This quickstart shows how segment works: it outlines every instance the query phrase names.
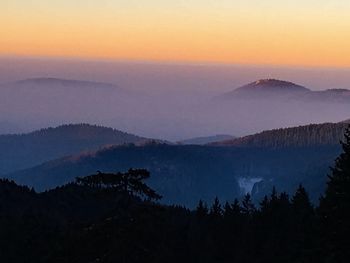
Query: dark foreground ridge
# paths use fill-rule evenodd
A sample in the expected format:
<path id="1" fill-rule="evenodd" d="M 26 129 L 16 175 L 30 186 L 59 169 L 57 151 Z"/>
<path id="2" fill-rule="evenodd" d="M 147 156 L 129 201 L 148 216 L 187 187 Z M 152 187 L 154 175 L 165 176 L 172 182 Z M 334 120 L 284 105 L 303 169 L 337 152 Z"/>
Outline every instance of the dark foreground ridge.
<path id="1" fill-rule="evenodd" d="M 318 207 L 313 207 L 305 190 L 301 184 L 291 198 L 284 192 L 278 193 L 274 188 L 269 196 L 265 196 L 258 206 L 254 205 L 248 193 L 240 203 L 238 200 L 222 205 L 217 198 L 209 209 L 201 200 L 194 211 L 179 207 L 160 205 L 156 203 L 161 197 L 143 182 L 151 176 L 147 170 L 139 169 L 131 169 L 125 173 L 98 173 L 85 177 L 77 178 L 75 182 L 40 194 L 7 180 L 0 180 L 0 257 L 3 262 L 131 262 L 247 262 L 251 263 L 278 262 L 301 262 L 342 263 L 349 262 L 350 256 L 349 242 L 350 228 L 350 131 L 346 131 L 343 152 L 337 159 L 329 179 L 326 192 Z"/>

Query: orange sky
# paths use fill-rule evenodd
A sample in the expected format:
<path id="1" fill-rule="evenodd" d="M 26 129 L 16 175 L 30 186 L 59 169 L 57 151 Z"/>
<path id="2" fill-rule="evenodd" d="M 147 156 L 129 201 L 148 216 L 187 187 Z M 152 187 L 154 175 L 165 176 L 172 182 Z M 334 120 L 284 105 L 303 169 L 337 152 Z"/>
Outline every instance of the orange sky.
<path id="1" fill-rule="evenodd" d="M 175 61 L 240 63 L 249 64 L 265 64 L 350 67 L 350 0 L 283 0 L 238 0 L 234 1 L 228 0 L 215 1 L 205 0 L 179 0 L 175 1 L 163 0 L 84 0 L 53 0 L 49 1 L 39 0 L 24 1 L 18 0 L 1 0 L 0 5 L 0 55 L 50 56 L 63 57 Z"/>

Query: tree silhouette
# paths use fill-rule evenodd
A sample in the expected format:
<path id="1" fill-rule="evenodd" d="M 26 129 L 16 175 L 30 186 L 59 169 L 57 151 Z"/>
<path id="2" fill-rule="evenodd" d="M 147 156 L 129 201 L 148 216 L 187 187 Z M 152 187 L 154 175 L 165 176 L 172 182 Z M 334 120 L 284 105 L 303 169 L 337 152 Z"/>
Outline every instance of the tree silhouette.
<path id="1" fill-rule="evenodd" d="M 299 214 L 302 218 L 301 217 L 302 222 L 306 217 L 312 216 L 314 212 L 313 207 L 309 198 L 308 194 L 303 186 L 300 184 L 296 192 L 292 198 L 291 201 L 292 206 L 294 214 Z"/>
<path id="2" fill-rule="evenodd" d="M 216 218 L 220 218 L 222 216 L 223 212 L 220 202 L 217 196 L 214 200 L 214 202 L 210 210 L 210 215 Z"/>
<path id="3" fill-rule="evenodd" d="M 256 209 L 252 201 L 251 196 L 249 193 L 245 195 L 242 201 L 242 210 L 243 214 L 250 215 L 252 215 L 256 210 Z"/>
<path id="4" fill-rule="evenodd" d="M 150 200 L 158 200 L 162 197 L 152 189 L 146 185 L 143 181 L 149 178 L 150 174 L 147 170 L 143 169 L 130 169 L 124 173 L 107 173 L 97 172 L 97 174 L 92 175 L 81 178 L 80 177 L 76 178 L 77 184 L 82 185 L 86 187 L 97 189 L 106 190 L 112 190 L 118 192 L 124 193 L 133 196 L 137 196 L 144 197 Z"/>
<path id="5" fill-rule="evenodd" d="M 320 207 L 320 211 L 324 225 L 326 238 L 329 244 L 328 248 L 331 252 L 332 257 L 330 260 L 337 262 L 347 262 L 350 258 L 350 239 L 349 241 L 350 233 L 350 126 L 346 131 L 344 137 L 344 142 L 341 142 L 343 151 L 336 160 L 333 168 L 331 168 L 331 172 L 324 197 L 321 198 Z"/>
<path id="6" fill-rule="evenodd" d="M 207 203 L 205 203 L 201 200 L 200 200 L 198 205 L 196 209 L 196 214 L 198 218 L 203 218 L 208 215 L 208 208 L 206 204 Z"/>

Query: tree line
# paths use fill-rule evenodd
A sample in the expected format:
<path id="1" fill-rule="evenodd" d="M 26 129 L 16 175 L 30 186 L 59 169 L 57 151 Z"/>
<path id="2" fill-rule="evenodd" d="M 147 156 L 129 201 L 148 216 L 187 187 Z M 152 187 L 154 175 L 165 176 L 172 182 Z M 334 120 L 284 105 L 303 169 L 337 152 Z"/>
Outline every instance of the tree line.
<path id="1" fill-rule="evenodd" d="M 78 179 L 73 183 L 42 193 L 37 193 L 31 189 L 17 185 L 7 180 L 0 180 L 0 258 L 2 262 L 161 262 L 245 262 L 249 263 L 290 262 L 344 263 L 350 260 L 350 131 L 346 130 L 342 153 L 337 159 L 330 173 L 326 191 L 317 206 L 313 206 L 304 187 L 301 184 L 292 196 L 274 189 L 257 204 L 253 202 L 249 193 L 241 200 L 221 203 L 217 197 L 209 207 L 204 201 L 199 201 L 197 208 L 192 210 L 183 207 L 162 205 L 156 202 L 161 197 L 144 182 L 151 176 L 148 171 L 141 169 L 132 169 L 124 173 L 99 173 Z"/>

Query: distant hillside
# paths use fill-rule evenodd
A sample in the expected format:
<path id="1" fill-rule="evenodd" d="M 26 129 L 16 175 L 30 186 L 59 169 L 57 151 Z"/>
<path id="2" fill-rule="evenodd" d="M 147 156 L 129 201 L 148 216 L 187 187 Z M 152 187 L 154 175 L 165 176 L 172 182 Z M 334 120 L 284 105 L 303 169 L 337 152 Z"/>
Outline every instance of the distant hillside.
<path id="1" fill-rule="evenodd" d="M 340 123 L 334 123 L 314 124 L 296 127 L 264 131 L 260 133 L 231 140 L 227 140 L 220 142 L 214 143 L 211 145 L 222 146 L 255 147 L 283 148 L 286 147 L 304 147 L 320 145 L 338 145 L 343 138 L 344 130 L 348 127 L 347 123 L 342 122 Z"/>
<path id="2" fill-rule="evenodd" d="M 314 91 L 307 88 L 303 86 L 296 84 L 292 82 L 274 79 L 262 79 L 237 88 L 230 92 L 226 93 L 221 96 L 222 99 L 250 99 L 267 100 L 272 98 L 277 99 L 285 99 L 293 101 L 306 102 L 328 103 L 332 103 L 349 102 L 350 98 L 350 90 L 346 89 L 330 89 L 319 91 Z"/>
<path id="3" fill-rule="evenodd" d="M 128 143 L 141 143 L 147 139 L 126 133 L 110 128 L 85 124 L 72 124 L 70 125 L 65 125 L 54 128 L 49 128 L 36 131 L 31 133 L 18 135 L 0 135 L 0 174 L 30 167 L 46 161 L 59 158 L 65 156 L 79 153 L 83 151 L 89 151 L 96 150 L 103 146 L 110 145 L 116 145 Z"/>
<path id="4" fill-rule="evenodd" d="M 116 116 L 123 115 L 122 110 L 129 104 L 129 100 L 134 96 L 126 89 L 124 89 L 115 84 L 80 80 L 73 80 L 54 78 L 34 78 L 3 84 L 0 85 L 0 121 L 7 121 L 15 124 L 20 128 L 14 129 L 10 129 L 3 123 L 4 131 L 8 130 L 17 132 L 34 130 L 40 127 L 52 125 L 58 125 L 61 123 L 98 123 L 106 113 L 110 115 L 103 120 L 108 119 L 109 126 L 112 126 L 112 122 L 118 123 L 121 121 L 115 120 Z"/>
<path id="5" fill-rule="evenodd" d="M 210 202 L 217 196 L 222 200 L 230 200 L 254 189 L 254 198 L 270 192 L 273 185 L 282 191 L 292 192 L 302 182 L 310 192 L 312 198 L 316 203 L 320 194 L 324 191 L 326 176 L 333 161 L 339 153 L 340 145 L 330 146 L 320 146 L 297 148 L 293 147 L 287 148 L 254 148 L 181 145 L 149 144 L 142 146 L 129 145 L 112 147 L 88 154 L 82 154 L 54 160 L 32 168 L 6 175 L 6 177 L 13 179 L 18 183 L 32 186 L 41 191 L 61 185 L 71 181 L 76 177 L 101 171 L 108 172 L 125 171 L 131 168 L 144 168 L 150 171 L 152 176 L 148 184 L 164 197 L 163 201 L 170 204 L 179 204 L 194 207 L 200 199 Z"/>
<path id="6" fill-rule="evenodd" d="M 300 85 L 287 81 L 280 80 L 274 79 L 261 79 L 236 89 L 236 91 L 241 91 L 245 90 L 256 91 L 260 90 L 263 91 L 269 90 L 274 91 L 308 91 L 310 90 Z"/>
<path id="7" fill-rule="evenodd" d="M 211 143 L 218 142 L 226 140 L 234 139 L 235 137 L 231 135 L 213 135 L 215 136 L 199 137 L 183 140 L 178 142 L 179 144 L 190 145 L 203 145 Z"/>
<path id="8" fill-rule="evenodd" d="M 224 94 L 223 98 L 224 97 L 229 98 L 257 98 L 263 96 L 261 95 L 275 96 L 288 95 L 305 93 L 310 91 L 310 90 L 300 85 L 290 82 L 281 80 L 271 79 L 261 79 L 243 86 L 236 89 L 231 92 Z"/>

